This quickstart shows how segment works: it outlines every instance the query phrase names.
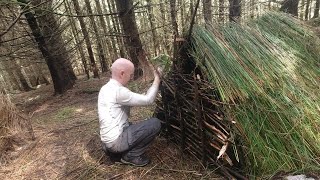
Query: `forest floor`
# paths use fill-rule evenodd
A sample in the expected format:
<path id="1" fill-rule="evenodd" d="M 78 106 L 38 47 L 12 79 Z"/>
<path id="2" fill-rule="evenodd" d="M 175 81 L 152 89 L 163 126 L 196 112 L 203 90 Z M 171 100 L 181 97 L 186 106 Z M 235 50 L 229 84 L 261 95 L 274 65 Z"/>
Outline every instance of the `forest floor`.
<path id="1" fill-rule="evenodd" d="M 179 147 L 169 142 L 161 136 L 158 137 L 149 149 L 148 154 L 152 159 L 151 163 L 145 167 L 140 168 L 124 165 L 111 163 L 102 150 L 99 138 L 99 128 L 97 112 L 97 98 L 99 89 L 107 82 L 108 77 L 101 77 L 103 78 L 86 80 L 82 78 L 75 84 L 74 88 L 62 95 L 53 96 L 53 86 L 51 85 L 41 87 L 33 91 L 17 94 L 13 97 L 13 101 L 23 112 L 31 117 L 36 140 L 30 143 L 28 147 L 20 155 L 5 166 L 0 167 L 0 179 L 112 179 L 220 179 L 224 179 L 213 169 L 207 169 L 202 166 L 197 159 L 190 155 L 181 155 Z M 153 115 L 155 105 L 148 107 L 132 108 L 130 121 L 138 121 Z M 130 88 L 134 91 L 140 90 L 144 91 L 151 84 L 144 81 L 130 83 Z"/>

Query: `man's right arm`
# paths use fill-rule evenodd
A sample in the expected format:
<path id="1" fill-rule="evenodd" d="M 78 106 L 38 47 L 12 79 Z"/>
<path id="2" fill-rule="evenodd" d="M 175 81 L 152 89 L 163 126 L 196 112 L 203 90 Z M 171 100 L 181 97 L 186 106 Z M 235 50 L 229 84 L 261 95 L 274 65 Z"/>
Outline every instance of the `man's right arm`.
<path id="1" fill-rule="evenodd" d="M 160 83 L 160 76 L 158 71 L 154 71 L 154 75 L 155 77 L 152 85 L 148 90 L 146 94 L 141 94 L 135 93 L 124 87 L 120 88 L 117 94 L 117 102 L 120 104 L 130 106 L 144 106 L 152 104 L 154 101 L 158 92 L 159 87 Z"/>

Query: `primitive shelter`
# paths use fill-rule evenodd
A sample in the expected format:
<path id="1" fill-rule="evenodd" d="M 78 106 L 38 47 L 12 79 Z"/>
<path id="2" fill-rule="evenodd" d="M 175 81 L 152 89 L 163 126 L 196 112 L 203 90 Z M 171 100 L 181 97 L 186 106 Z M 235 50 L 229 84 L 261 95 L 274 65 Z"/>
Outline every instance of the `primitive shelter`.
<path id="1" fill-rule="evenodd" d="M 277 172 L 297 172 L 320 171 L 320 41 L 304 23 L 286 14 L 270 12 L 257 19 L 244 24 L 230 23 L 224 26 L 217 26 L 195 27 L 189 41 L 181 45 L 178 58 L 174 60 L 172 69 L 163 81 L 162 92 L 162 102 L 158 104 L 157 116 L 164 122 L 163 126 L 168 138 L 181 145 L 182 150 L 194 155 L 205 165 L 212 165 L 219 168 L 221 173 L 230 178 L 234 177 L 238 179 L 253 178 L 269 178 Z"/>

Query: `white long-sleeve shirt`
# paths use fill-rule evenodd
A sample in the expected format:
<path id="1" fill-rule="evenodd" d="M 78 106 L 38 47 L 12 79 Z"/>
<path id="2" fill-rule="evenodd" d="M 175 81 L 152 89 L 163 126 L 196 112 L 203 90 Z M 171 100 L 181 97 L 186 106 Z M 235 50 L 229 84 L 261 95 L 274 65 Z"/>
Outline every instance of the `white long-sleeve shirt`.
<path id="1" fill-rule="evenodd" d="M 130 106 L 144 106 L 149 105 L 154 102 L 159 88 L 159 84 L 155 83 L 151 86 L 145 95 L 143 94 L 134 93 L 117 81 L 111 78 L 108 83 L 103 86 L 100 90 L 98 98 L 98 109 L 100 129 L 100 135 L 103 142 L 107 144 L 112 142 L 117 139 L 122 132 L 123 131 L 123 127 L 128 126 L 128 118 L 130 111 Z"/>

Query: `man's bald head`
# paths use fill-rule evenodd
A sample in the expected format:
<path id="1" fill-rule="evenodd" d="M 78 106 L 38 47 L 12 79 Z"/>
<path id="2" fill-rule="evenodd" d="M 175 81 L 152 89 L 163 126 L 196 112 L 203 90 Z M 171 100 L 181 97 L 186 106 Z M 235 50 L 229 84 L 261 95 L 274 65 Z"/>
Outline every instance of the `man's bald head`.
<path id="1" fill-rule="evenodd" d="M 134 64 L 129 60 L 124 58 L 120 58 L 115 61 L 114 62 L 111 67 L 112 77 L 112 79 L 114 79 L 120 82 L 121 84 L 126 85 L 130 79 L 130 76 L 132 76 L 134 71 Z"/>

